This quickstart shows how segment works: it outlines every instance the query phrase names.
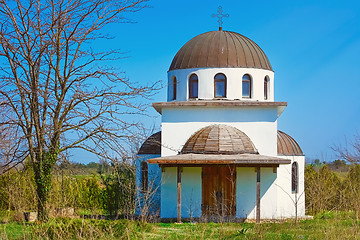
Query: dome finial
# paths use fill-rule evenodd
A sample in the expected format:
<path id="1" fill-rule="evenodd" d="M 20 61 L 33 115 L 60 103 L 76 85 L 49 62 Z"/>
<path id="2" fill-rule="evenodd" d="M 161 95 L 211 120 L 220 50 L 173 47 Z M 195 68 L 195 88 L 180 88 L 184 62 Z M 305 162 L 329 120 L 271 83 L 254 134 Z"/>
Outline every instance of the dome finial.
<path id="1" fill-rule="evenodd" d="M 212 14 L 212 17 L 217 17 L 218 19 L 219 27 L 219 31 L 222 31 L 222 27 L 223 21 L 221 20 L 225 17 L 229 17 L 229 14 L 223 14 L 223 11 L 221 6 L 219 6 L 218 9 L 218 14 Z"/>

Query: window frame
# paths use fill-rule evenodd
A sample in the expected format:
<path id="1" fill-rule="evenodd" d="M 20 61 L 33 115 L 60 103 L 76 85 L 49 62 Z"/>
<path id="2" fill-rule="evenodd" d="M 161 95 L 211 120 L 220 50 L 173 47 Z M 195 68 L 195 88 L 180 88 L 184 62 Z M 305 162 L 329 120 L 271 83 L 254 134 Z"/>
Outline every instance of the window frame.
<path id="1" fill-rule="evenodd" d="M 227 78 L 225 74 L 221 73 L 217 73 L 214 77 L 214 98 L 226 98 L 227 94 Z M 224 92 L 223 96 L 216 96 L 216 83 L 218 82 L 224 82 Z M 217 76 L 224 76 L 224 79 L 217 79 Z"/>
<path id="2" fill-rule="evenodd" d="M 269 76 L 265 76 L 264 81 L 264 100 L 268 100 L 269 98 L 269 90 L 270 80 Z"/>
<path id="3" fill-rule="evenodd" d="M 298 193 L 299 181 L 298 164 L 297 162 L 293 162 L 291 166 L 291 191 L 293 194 L 297 194 Z"/>
<path id="4" fill-rule="evenodd" d="M 242 98 L 244 98 L 251 99 L 252 97 L 252 78 L 250 74 L 247 73 L 243 75 L 242 80 Z M 243 85 L 244 87 L 244 82 L 248 82 L 249 84 L 249 96 L 244 96 L 244 90 Z M 249 79 L 244 79 L 246 75 L 247 77 L 248 75 Z"/>
<path id="5" fill-rule="evenodd" d="M 173 76 L 172 79 L 172 86 L 173 84 L 172 89 L 172 95 L 173 93 L 172 97 L 172 100 L 176 100 L 177 96 L 177 81 L 176 76 Z"/>
<path id="6" fill-rule="evenodd" d="M 141 191 L 143 192 L 147 192 L 148 190 L 148 165 L 146 161 L 142 161 L 141 164 Z"/>
<path id="7" fill-rule="evenodd" d="M 188 83 L 189 83 L 189 99 L 194 99 L 198 98 L 199 86 L 198 80 L 198 76 L 194 73 L 190 75 Z M 192 96 L 193 84 L 194 83 L 198 84 L 197 85 L 197 92 L 196 96 Z M 191 79 L 194 77 L 196 77 L 196 79 Z"/>

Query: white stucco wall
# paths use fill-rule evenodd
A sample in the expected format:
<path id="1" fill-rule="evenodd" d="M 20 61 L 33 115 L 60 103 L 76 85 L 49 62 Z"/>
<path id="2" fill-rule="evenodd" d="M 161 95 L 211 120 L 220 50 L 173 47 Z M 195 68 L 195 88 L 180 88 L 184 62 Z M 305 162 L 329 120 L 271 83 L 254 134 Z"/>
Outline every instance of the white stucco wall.
<path id="1" fill-rule="evenodd" d="M 236 171 L 236 217 L 241 218 L 256 218 L 255 212 L 256 204 L 256 173 L 253 167 L 247 167 L 245 168 L 237 168 Z"/>
<path id="2" fill-rule="evenodd" d="M 245 133 L 252 141 L 260 154 L 270 156 L 277 156 L 277 112 L 276 108 L 254 109 L 250 108 L 192 108 L 188 108 L 174 109 L 167 108 L 162 110 L 162 156 L 176 155 L 182 148 L 188 139 L 197 131 L 204 127 L 214 124 L 225 124 L 237 128 Z"/>
<path id="3" fill-rule="evenodd" d="M 236 217 L 241 218 L 256 219 L 256 176 L 257 174 L 254 167 L 247 167 L 243 168 L 237 167 L 236 192 Z M 273 168 L 261 168 L 260 173 L 260 213 L 262 219 L 273 219 L 277 217 L 277 189 L 274 183 L 276 179 L 277 174 L 273 172 Z"/>
<path id="4" fill-rule="evenodd" d="M 266 219 L 273 219 L 277 218 L 277 199 L 278 201 L 277 192 L 277 188 L 275 184 L 276 179 L 278 174 L 273 172 L 273 168 L 261 168 L 261 185 L 261 195 L 261 200 L 260 204 L 261 208 L 261 218 Z"/>
<path id="5" fill-rule="evenodd" d="M 256 173 L 254 167 L 237 167 L 236 172 L 236 217 L 241 218 L 256 219 Z M 202 186 L 201 173 L 201 167 L 184 167 L 182 174 L 182 187 L 181 192 L 182 196 L 181 207 L 181 212 L 182 218 L 201 217 Z M 273 172 L 273 168 L 261 168 L 261 219 L 273 219 L 278 218 L 278 207 L 285 208 L 289 206 L 289 199 L 283 199 L 279 202 L 278 188 L 275 182 L 278 174 Z M 175 167 L 166 167 L 162 173 L 161 212 L 161 218 L 177 218 L 177 171 Z M 293 217 L 288 212 L 286 216 L 283 215 L 279 217 Z"/>
<path id="6" fill-rule="evenodd" d="M 177 168 L 175 167 L 166 167 L 162 169 L 161 178 L 161 206 L 160 217 L 163 218 L 175 218 L 177 215 Z"/>
<path id="7" fill-rule="evenodd" d="M 201 175 L 202 169 L 201 167 L 183 167 L 183 170 L 181 174 L 181 214 L 182 218 L 200 217 L 201 213 L 201 207 L 202 185 Z M 177 167 L 165 167 L 162 172 L 161 189 L 162 187 L 161 196 L 161 218 L 177 218 Z"/>
<path id="8" fill-rule="evenodd" d="M 181 200 L 181 213 L 182 217 L 186 218 L 195 217 L 201 217 L 201 211 L 202 189 L 202 181 L 201 177 L 202 169 L 201 167 L 184 167 L 181 178 L 182 179 Z"/>
<path id="9" fill-rule="evenodd" d="M 148 164 L 148 195 L 147 199 L 149 206 L 149 213 L 153 215 L 159 214 L 160 210 L 160 203 L 161 189 L 160 185 L 161 179 L 161 170 L 158 164 Z M 136 203 L 135 214 L 137 215 L 141 214 L 143 208 L 144 202 L 144 198 L 143 194 L 141 190 L 142 179 L 141 162 L 146 161 L 147 159 L 159 157 L 161 156 L 157 154 L 140 154 L 135 162 L 136 171 L 135 180 L 136 187 L 135 192 Z"/>
<path id="10" fill-rule="evenodd" d="M 257 100 L 264 101 L 264 79 L 267 75 L 270 80 L 268 99 L 267 101 L 274 101 L 274 72 L 269 70 L 249 68 L 195 68 L 191 69 L 185 69 L 173 70 L 168 72 L 168 101 L 173 100 L 173 92 L 172 79 L 175 75 L 177 82 L 177 86 L 176 101 L 183 101 L 188 100 L 188 80 L 191 74 L 196 74 L 198 77 L 198 90 L 199 88 L 198 97 L 200 99 L 214 99 L 214 76 L 219 73 L 223 73 L 227 78 L 227 99 L 249 99 L 242 97 L 242 78 L 245 74 L 249 74 L 252 78 L 252 96 L 250 100 Z"/>
<path id="11" fill-rule="evenodd" d="M 285 165 L 281 165 L 278 169 L 278 177 L 276 183 L 278 189 L 277 193 L 278 197 L 278 214 L 279 218 L 285 217 L 295 217 L 295 212 L 296 200 L 297 198 L 298 217 L 302 217 L 305 216 L 305 199 L 304 184 L 305 162 L 305 156 L 278 156 L 278 157 L 292 160 L 291 161 L 291 164 Z M 298 168 L 299 180 L 298 193 L 296 194 L 291 192 L 291 166 L 295 160 L 298 164 Z"/>

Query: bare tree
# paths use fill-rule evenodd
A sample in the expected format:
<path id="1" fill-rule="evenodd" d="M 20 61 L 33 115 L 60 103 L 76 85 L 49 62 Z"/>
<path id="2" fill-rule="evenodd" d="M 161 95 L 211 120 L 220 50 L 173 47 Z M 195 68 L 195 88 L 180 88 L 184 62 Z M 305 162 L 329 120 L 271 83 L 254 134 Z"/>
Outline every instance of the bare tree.
<path id="1" fill-rule="evenodd" d="M 17 165 L 23 161 L 16 161 L 19 159 L 24 159 L 24 156 L 21 156 L 22 148 L 21 143 L 17 142 L 16 139 L 18 135 L 18 133 L 17 129 L 13 128 L 15 126 L 6 126 L 0 125 L 0 174 L 2 174 L 6 172 Z M 1 109 L 0 112 L 2 112 Z"/>
<path id="2" fill-rule="evenodd" d="M 338 158 L 345 160 L 350 163 L 354 163 L 359 164 L 360 162 L 360 133 L 358 132 L 354 134 L 353 140 L 349 141 L 345 138 L 345 146 L 341 145 L 335 145 L 330 148 L 336 153 L 336 154 Z"/>
<path id="3" fill-rule="evenodd" d="M 91 47 L 90 43 L 97 39 L 108 39 L 100 30 L 109 23 L 126 22 L 125 14 L 141 10 L 146 0 L 121 0 L 117 1 L 99 0 L 0 0 L 0 80 L 0 104 L 6 114 L 1 120 L 0 125 L 8 129 L 15 129 L 14 146 L 18 146 L 19 151 L 13 151 L 14 159 L 21 159 L 21 156 L 28 156 L 32 164 L 35 175 L 36 189 L 38 200 L 38 215 L 40 220 L 46 221 L 48 217 L 46 205 L 51 185 L 51 172 L 58 159 L 68 150 L 75 148 L 82 149 L 106 158 L 120 154 L 127 153 L 123 142 L 136 136 L 129 130 L 139 127 L 138 123 L 129 121 L 125 115 L 143 113 L 145 105 L 139 103 L 138 98 L 151 96 L 156 85 L 140 86 L 131 83 L 108 64 L 123 57 L 117 50 L 99 51 Z"/>

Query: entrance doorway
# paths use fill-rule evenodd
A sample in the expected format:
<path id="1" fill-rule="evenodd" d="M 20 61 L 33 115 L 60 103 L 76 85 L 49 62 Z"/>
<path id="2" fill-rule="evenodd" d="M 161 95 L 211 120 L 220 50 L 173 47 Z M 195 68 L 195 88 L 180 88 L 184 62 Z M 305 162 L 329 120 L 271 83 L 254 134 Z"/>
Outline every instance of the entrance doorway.
<path id="1" fill-rule="evenodd" d="M 228 165 L 223 166 L 215 165 L 217 166 L 202 167 L 202 216 L 235 216 L 236 212 L 236 167 Z"/>

